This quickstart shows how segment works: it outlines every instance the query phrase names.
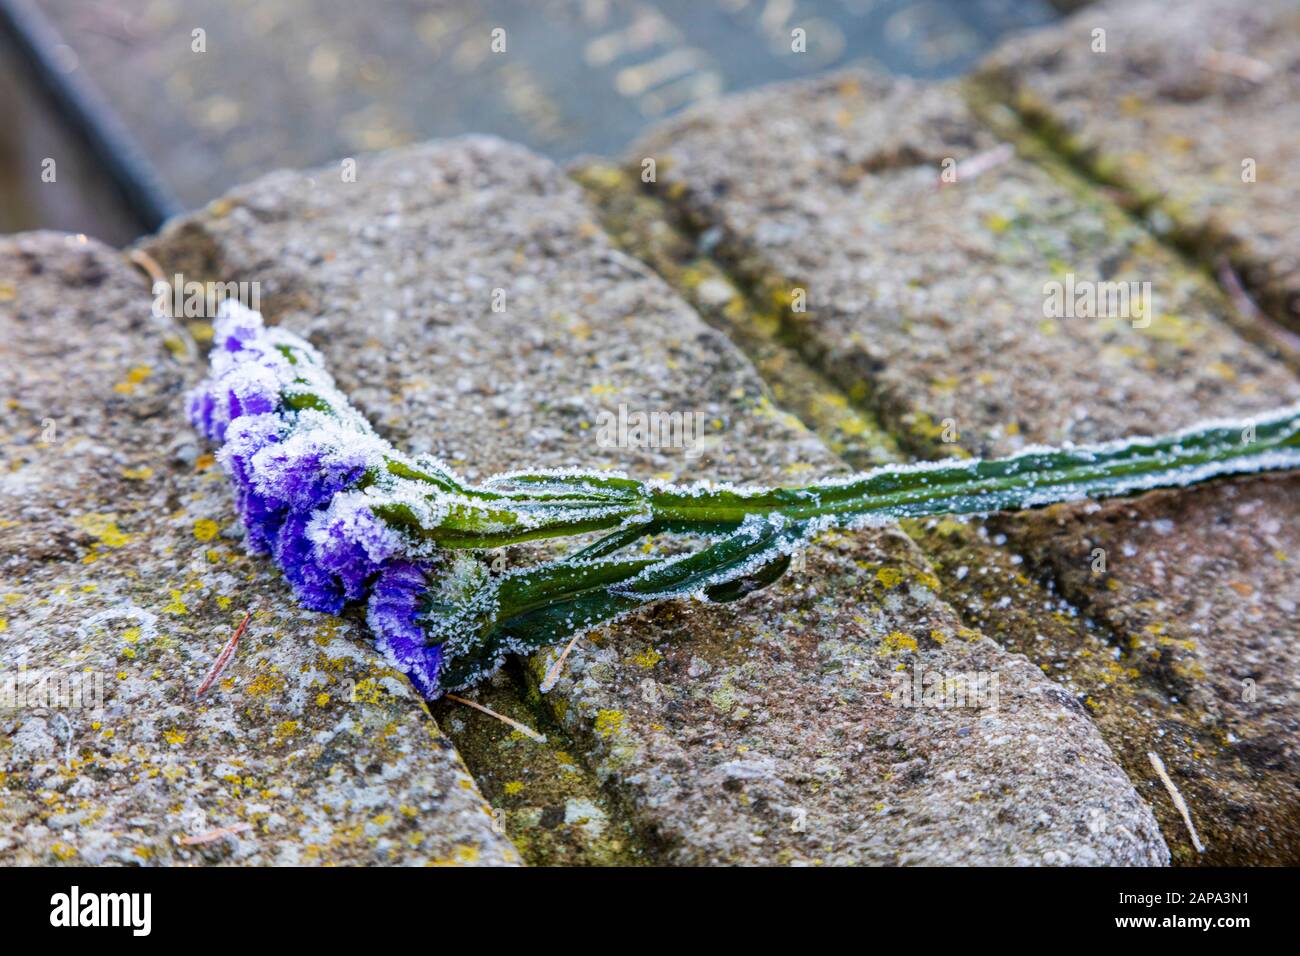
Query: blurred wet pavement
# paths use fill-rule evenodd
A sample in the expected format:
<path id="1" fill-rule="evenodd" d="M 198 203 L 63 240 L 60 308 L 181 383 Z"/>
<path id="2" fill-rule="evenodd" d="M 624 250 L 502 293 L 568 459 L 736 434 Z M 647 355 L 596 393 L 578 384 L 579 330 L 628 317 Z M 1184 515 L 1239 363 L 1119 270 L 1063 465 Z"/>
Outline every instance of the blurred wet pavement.
<path id="1" fill-rule="evenodd" d="M 1008 31 L 1044 24 L 1058 16 L 1045 0 L 748 0 L 617 2 L 610 0 L 542 0 L 536 3 L 397 0 L 372 4 L 341 0 L 46 0 L 40 5 L 67 43 L 62 60 L 102 90 L 182 206 L 196 208 L 235 184 L 280 167 L 300 167 L 417 141 L 472 132 L 495 133 L 561 160 L 583 153 L 617 154 L 652 121 L 718 94 L 852 64 L 920 76 L 960 74 Z M 6 231 L 47 225 L 94 234 L 117 243 L 145 229 L 96 179 L 96 163 L 51 119 L 49 105 L 5 81 L 13 57 L 0 64 L 0 97 L 29 100 L 0 134 Z M 40 160 L 50 154 L 59 161 L 59 184 L 42 183 Z M 792 52 L 800 29 L 804 31 L 805 52 Z"/>

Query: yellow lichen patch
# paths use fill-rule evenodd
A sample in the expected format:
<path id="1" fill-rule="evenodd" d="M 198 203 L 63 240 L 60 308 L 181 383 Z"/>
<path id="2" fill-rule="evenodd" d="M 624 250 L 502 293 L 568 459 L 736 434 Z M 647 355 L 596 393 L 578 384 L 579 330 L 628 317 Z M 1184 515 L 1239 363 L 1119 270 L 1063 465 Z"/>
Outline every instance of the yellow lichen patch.
<path id="1" fill-rule="evenodd" d="M 626 716 L 618 711 L 610 709 L 602 709 L 597 714 L 594 725 L 594 729 L 597 734 L 604 737 L 611 737 L 622 730 Z"/>
<path id="2" fill-rule="evenodd" d="M 506 794 L 511 796 L 519 794 L 524 788 L 524 784 L 520 781 L 510 781 L 505 784 L 504 790 Z"/>
<path id="3" fill-rule="evenodd" d="M 205 471 L 212 467 L 215 463 L 215 457 L 209 453 L 198 455 L 194 462 L 194 468 L 198 471 Z"/>
<path id="4" fill-rule="evenodd" d="M 652 668 L 663 659 L 662 655 L 652 647 L 648 647 L 639 654 L 635 655 L 632 659 L 635 664 L 645 669 Z"/>
<path id="5" fill-rule="evenodd" d="M 255 676 L 248 686 L 248 693 L 253 696 L 265 696 L 280 692 L 286 687 L 286 681 L 281 675 L 273 671 L 265 671 Z"/>
<path id="6" fill-rule="evenodd" d="M 60 842 L 55 844 L 51 847 L 51 851 L 58 860 L 66 862 L 78 856 L 78 852 L 73 846 Z"/>
<path id="7" fill-rule="evenodd" d="M 276 742 L 283 743 L 296 735 L 299 729 L 299 722 L 295 720 L 284 721 L 277 725 L 274 731 L 274 737 Z"/>
<path id="8" fill-rule="evenodd" d="M 1203 324 L 1175 314 L 1163 313 L 1153 319 L 1147 327 L 1137 327 L 1142 335 L 1183 347 L 1188 347 L 1197 339 L 1204 335 L 1206 330 Z"/>
<path id="9" fill-rule="evenodd" d="M 1001 234 L 1006 232 L 1012 224 L 1011 220 L 1004 216 L 996 213 L 990 213 L 984 217 L 984 225 L 992 232 L 996 234 Z"/>
<path id="10" fill-rule="evenodd" d="M 384 690 L 377 680 L 369 677 L 358 682 L 355 686 L 352 697 L 353 702 L 376 704 L 380 703 L 384 695 Z"/>
<path id="11" fill-rule="evenodd" d="M 317 695 L 316 702 L 317 706 L 323 708 L 329 705 L 331 699 L 329 694 L 323 692 Z"/>
<path id="12" fill-rule="evenodd" d="M 182 598 L 182 592 L 173 588 L 170 593 L 172 599 L 170 603 L 163 607 L 163 612 L 173 614 L 178 616 L 188 614 L 188 609 Z"/>
<path id="13" fill-rule="evenodd" d="M 904 574 L 896 568 L 890 567 L 882 567 L 876 573 L 875 577 L 880 584 L 887 588 L 893 588 L 904 581 Z"/>
<path id="14" fill-rule="evenodd" d="M 131 394 L 134 390 L 136 385 L 141 383 L 151 375 L 151 367 L 142 365 L 130 369 L 125 380 L 114 385 L 114 390 L 123 394 Z"/>
<path id="15" fill-rule="evenodd" d="M 86 513 L 76 518 L 75 522 L 77 526 L 91 535 L 103 546 L 111 548 L 119 548 L 130 542 L 133 536 L 119 530 L 112 514 Z"/>
<path id="16" fill-rule="evenodd" d="M 171 745 L 180 745 L 185 743 L 187 739 L 187 735 L 183 732 L 176 729 L 164 731 L 163 737 L 166 742 Z"/>
<path id="17" fill-rule="evenodd" d="M 431 861 L 432 866 L 456 866 L 469 865 L 477 862 L 480 856 L 480 851 L 475 847 L 459 843 L 451 856 Z"/>
<path id="18" fill-rule="evenodd" d="M 147 465 L 143 465 L 135 468 L 123 468 L 120 475 L 129 480 L 146 480 L 153 477 L 155 471 Z"/>
<path id="19" fill-rule="evenodd" d="M 217 523 L 210 519 L 201 519 L 196 521 L 193 526 L 193 534 L 196 539 L 202 542 L 206 542 L 212 540 L 219 532 L 219 527 Z"/>
<path id="20" fill-rule="evenodd" d="M 883 638 L 883 646 L 887 651 L 892 653 L 913 652 L 917 651 L 917 642 L 915 638 L 901 631 L 893 631 Z"/>

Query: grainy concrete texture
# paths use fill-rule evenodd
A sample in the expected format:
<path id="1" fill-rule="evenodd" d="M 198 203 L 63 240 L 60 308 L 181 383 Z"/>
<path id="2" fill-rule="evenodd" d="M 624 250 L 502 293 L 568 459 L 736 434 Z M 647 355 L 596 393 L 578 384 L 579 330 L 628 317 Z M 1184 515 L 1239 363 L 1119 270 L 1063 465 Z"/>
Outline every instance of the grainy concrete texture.
<path id="1" fill-rule="evenodd" d="M 244 553 L 224 478 L 184 419 L 182 389 L 201 369 L 178 362 L 151 316 L 148 281 L 119 252 L 72 236 L 36 233 L 0 240 L 0 331 L 6 355 L 0 374 L 6 406 L 0 481 L 0 661 L 17 699 L 0 708 L 0 859 L 10 863 L 505 863 L 519 860 L 459 758 L 406 682 L 365 645 L 363 623 L 300 611 L 275 568 Z M 195 693 L 248 609 L 254 613 L 231 664 L 201 699 Z M 52 688 L 57 700 L 38 696 L 46 676 L 83 692 L 80 700 Z M 186 847 L 179 841 L 246 824 L 239 832 Z"/>
<path id="2" fill-rule="evenodd" d="M 785 332 L 804 356 L 871 412 L 915 455 L 1002 454 L 1032 443 L 1107 439 L 1183 427 L 1209 417 L 1241 415 L 1295 401 L 1300 392 L 1294 371 L 1234 331 L 1225 294 L 1096 192 L 1059 170 L 1006 151 L 977 175 L 942 183 L 945 158 L 976 168 L 1003 145 L 958 88 L 845 74 L 730 100 L 662 127 L 631 151 L 631 163 L 654 156 L 661 174 L 651 189 L 691 228 L 710 236 L 717 259 L 758 296 L 789 303 L 802 289 L 809 309 L 784 311 Z M 1300 710 L 1293 611 L 1300 597 L 1291 532 L 1300 516 L 1294 478 L 1268 478 L 1108 505 L 1079 505 L 995 522 L 991 539 L 1010 542 L 1015 562 L 1024 561 L 1101 631 L 1069 626 L 1062 645 L 1016 633 L 1044 615 L 993 623 L 984 611 L 991 602 L 1029 606 L 1028 592 L 995 593 L 981 578 L 1003 560 L 931 537 L 941 569 L 952 570 L 951 595 L 1008 647 L 1028 652 L 1045 670 L 1074 681 L 1129 772 L 1152 783 L 1143 791 L 1163 808 L 1166 837 L 1185 839 L 1182 823 L 1155 785 L 1145 754 L 1154 749 L 1183 776 L 1191 803 L 1201 809 L 1213 860 L 1293 859 L 1300 850 L 1300 825 L 1291 796 L 1300 778 L 1295 742 Z M 1048 286 L 1073 281 L 1150 282 L 1150 315 L 1050 316 L 1043 311 Z"/>
<path id="3" fill-rule="evenodd" d="M 1010 42 L 984 64 L 980 77 L 1063 152 L 1082 163 L 1094 176 L 1120 190 L 1127 203 L 1145 213 L 1156 229 L 1187 245 L 1213 264 L 1227 257 L 1270 314 L 1300 330 L 1300 185 L 1294 172 L 1300 114 L 1300 7 L 1290 0 L 1197 0 L 1177 4 L 1115 1 L 1088 7 L 1060 26 Z"/>

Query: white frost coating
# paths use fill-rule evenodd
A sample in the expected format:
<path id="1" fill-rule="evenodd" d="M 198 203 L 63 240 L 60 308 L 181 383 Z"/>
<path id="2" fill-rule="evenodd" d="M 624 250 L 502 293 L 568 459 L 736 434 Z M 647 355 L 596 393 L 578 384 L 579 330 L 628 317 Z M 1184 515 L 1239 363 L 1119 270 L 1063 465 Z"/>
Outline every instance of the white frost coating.
<path id="1" fill-rule="evenodd" d="M 375 517 L 372 508 L 375 497 L 365 492 L 344 492 L 334 496 L 327 508 L 317 512 L 307 526 L 306 536 L 319 549 L 328 549 L 333 543 L 332 535 L 339 536 L 362 547 L 370 561 L 380 564 L 401 551 L 403 544 L 401 536 Z"/>
<path id="2" fill-rule="evenodd" d="M 1030 447 L 999 461 L 960 459 L 887 466 L 824 480 L 814 487 L 781 489 L 707 481 L 679 485 L 658 479 L 640 482 L 622 472 L 556 468 L 507 472 L 470 487 L 434 456 L 406 457 L 383 439 L 337 388 L 316 349 L 285 329 L 263 329 L 260 316 L 229 299 L 215 325 L 212 420 L 266 408 L 270 396 L 276 411 L 227 421 L 221 460 L 228 473 L 238 470 L 262 497 L 317 509 L 305 531 L 316 554 L 355 567 L 357 547 L 376 565 L 398 555 L 440 565 L 424 623 L 431 642 L 444 645 L 445 659 L 460 658 L 478 667 L 469 684 L 494 671 L 509 652 L 527 650 L 522 639 L 495 629 L 492 648 L 479 646 L 501 610 L 501 586 L 561 565 L 575 569 L 607 567 L 614 545 L 600 558 L 564 558 L 545 566 L 489 577 L 477 559 L 440 550 L 457 527 L 467 529 L 457 543 L 478 545 L 490 534 L 506 539 L 546 527 L 553 534 L 598 527 L 615 536 L 662 518 L 677 530 L 714 543 L 730 539 L 749 554 L 741 560 L 725 549 L 716 564 L 732 555 L 729 566 L 686 573 L 687 581 L 673 586 L 674 568 L 701 551 L 659 559 L 608 593 L 637 604 L 606 619 L 584 623 L 594 610 L 569 618 L 566 638 L 623 617 L 639 606 L 676 597 L 704 599 L 718 585 L 761 584 L 779 563 L 827 527 L 851 529 L 887 524 L 896 517 L 940 513 L 976 513 L 1191 484 L 1218 476 L 1300 466 L 1300 449 L 1292 432 L 1300 425 L 1300 404 L 1241 421 L 1213 419 L 1166 436 L 1130 438 L 1088 446 Z M 1237 445 L 1237 433 L 1251 425 L 1269 435 L 1262 446 Z M 637 536 L 606 538 L 624 546 Z M 1198 465 L 1196 458 L 1223 458 Z"/>

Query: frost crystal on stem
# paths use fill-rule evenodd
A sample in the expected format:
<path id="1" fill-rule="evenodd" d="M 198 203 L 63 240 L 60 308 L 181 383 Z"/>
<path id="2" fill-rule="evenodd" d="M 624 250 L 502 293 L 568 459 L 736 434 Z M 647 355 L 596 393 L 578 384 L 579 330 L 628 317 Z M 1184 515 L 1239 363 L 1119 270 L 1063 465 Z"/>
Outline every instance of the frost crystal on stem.
<path id="1" fill-rule="evenodd" d="M 1005 459 L 969 459 L 884 467 L 799 488 L 744 487 L 705 482 L 683 485 L 580 470 L 515 471 L 469 486 L 436 457 L 407 457 L 379 435 L 336 387 L 318 352 L 293 333 L 265 326 L 259 314 L 227 299 L 216 322 L 209 377 L 189 395 L 189 419 L 208 439 L 222 444 L 219 459 L 229 478 L 250 549 L 273 556 L 304 607 L 335 614 L 349 602 L 367 601 L 367 620 L 378 648 L 428 699 L 477 683 L 508 656 L 563 641 L 657 600 L 734 601 L 777 580 L 811 537 L 827 527 L 852 529 L 907 516 L 988 512 L 1184 485 L 1219 476 L 1300 467 L 1300 406 L 1244 421 L 1210 421 L 1168 436 L 1129 439 L 1091 446 L 1037 447 Z M 595 533 L 605 536 L 556 560 L 493 577 L 475 552 L 538 539 Z M 707 540 L 699 550 L 669 557 L 616 558 L 617 553 L 647 536 L 679 534 Z"/>

